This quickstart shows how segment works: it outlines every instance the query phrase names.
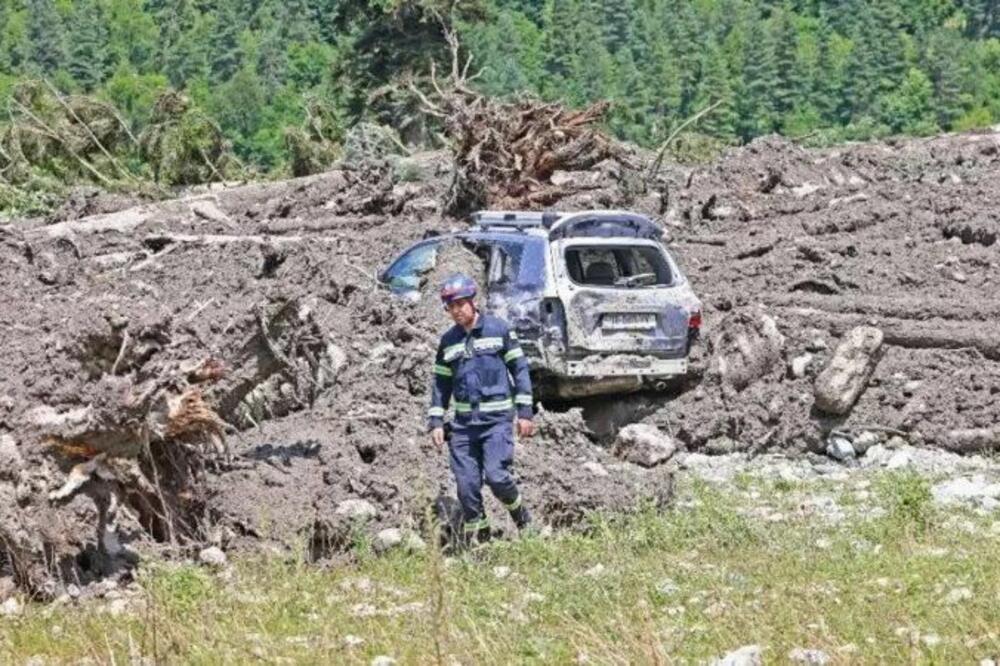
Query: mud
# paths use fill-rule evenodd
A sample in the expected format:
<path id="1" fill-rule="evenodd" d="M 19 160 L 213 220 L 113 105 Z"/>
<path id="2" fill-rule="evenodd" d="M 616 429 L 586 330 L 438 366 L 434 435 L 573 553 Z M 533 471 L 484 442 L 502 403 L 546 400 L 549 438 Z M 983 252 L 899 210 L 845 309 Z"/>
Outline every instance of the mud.
<path id="1" fill-rule="evenodd" d="M 360 530 L 419 525 L 437 494 L 451 489 L 445 456 L 429 447 L 423 425 L 431 358 L 447 318 L 431 295 L 413 304 L 390 298 L 374 277 L 400 249 L 427 235 L 465 226 L 441 213 L 450 179 L 443 156 L 436 155 L 433 181 L 398 182 L 384 169 L 333 172 L 291 181 L 204 191 L 179 200 L 53 220 L 24 220 L 0 228 L 0 333 L 5 349 L 0 368 L 0 458 L 17 461 L 0 468 L 0 568 L 11 569 L 23 590 L 51 597 L 65 584 L 127 574 L 137 552 L 153 550 L 184 555 L 209 542 L 231 549 L 303 550 L 316 559 L 339 556 Z M 624 207 L 656 216 L 705 309 L 699 366 L 705 371 L 679 390 L 555 406 L 539 415 L 539 437 L 519 444 L 518 467 L 526 498 L 543 522 L 575 526 L 588 511 L 625 511 L 643 501 L 666 502 L 672 486 L 670 464 L 648 469 L 618 460 L 608 451 L 617 429 L 631 421 L 653 422 L 690 452 L 822 451 L 831 431 L 901 436 L 914 445 L 973 450 L 993 445 L 1000 422 L 1000 337 L 996 232 L 1000 221 L 1000 132 L 809 151 L 773 137 L 755 142 L 702 169 L 667 167 L 644 193 L 633 177 L 577 178 L 583 185 L 563 203 Z M 152 386 L 168 397 L 196 387 L 224 423 L 228 455 L 184 444 L 174 456 L 165 443 L 151 456 L 122 433 L 139 432 L 154 408 L 134 414 L 135 398 Z M 813 386 L 844 334 L 863 324 L 884 331 L 883 355 L 849 414 L 831 417 L 815 408 Z M 49 499 L 96 450 L 121 457 L 67 502 Z M 336 511 L 341 501 L 370 501 L 376 515 L 360 527 Z M 427 285 L 460 266 L 479 271 L 476 260 L 457 248 L 440 263 Z M 497 503 L 489 504 L 497 526 L 511 529 Z M 51 438 L 69 436 L 82 448 L 53 447 Z M 104 541 L 110 520 L 120 548 Z"/>

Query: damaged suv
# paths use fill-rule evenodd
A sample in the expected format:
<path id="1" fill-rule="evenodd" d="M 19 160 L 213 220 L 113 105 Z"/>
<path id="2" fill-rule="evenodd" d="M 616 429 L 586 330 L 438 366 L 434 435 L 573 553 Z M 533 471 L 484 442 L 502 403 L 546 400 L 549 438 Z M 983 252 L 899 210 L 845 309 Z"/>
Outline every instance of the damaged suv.
<path id="1" fill-rule="evenodd" d="M 687 375 L 689 354 L 701 327 L 701 304 L 661 240 L 662 229 L 647 217 L 629 212 L 597 210 L 571 213 L 487 211 L 475 213 L 470 230 L 427 238 L 406 249 L 379 277 L 396 294 L 407 299 L 418 299 L 426 274 L 435 268 L 439 251 L 449 242 L 459 242 L 485 262 L 485 310 L 506 319 L 518 334 L 529 361 L 537 393 L 542 397 L 566 398 L 665 387 L 668 381 Z"/>

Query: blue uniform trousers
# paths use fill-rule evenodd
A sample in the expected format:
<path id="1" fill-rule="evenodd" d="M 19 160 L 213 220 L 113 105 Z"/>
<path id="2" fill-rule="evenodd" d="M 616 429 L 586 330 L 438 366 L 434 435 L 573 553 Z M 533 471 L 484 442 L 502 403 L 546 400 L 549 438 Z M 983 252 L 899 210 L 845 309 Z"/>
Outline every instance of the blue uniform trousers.
<path id="1" fill-rule="evenodd" d="M 513 427 L 511 420 L 504 420 L 496 423 L 473 425 L 455 423 L 450 442 L 450 465 L 456 481 L 458 498 L 462 506 L 467 532 L 488 527 L 483 506 L 481 490 L 484 479 L 494 495 L 510 511 L 516 511 L 521 505 L 519 491 L 510 470 L 513 459 L 514 446 Z"/>

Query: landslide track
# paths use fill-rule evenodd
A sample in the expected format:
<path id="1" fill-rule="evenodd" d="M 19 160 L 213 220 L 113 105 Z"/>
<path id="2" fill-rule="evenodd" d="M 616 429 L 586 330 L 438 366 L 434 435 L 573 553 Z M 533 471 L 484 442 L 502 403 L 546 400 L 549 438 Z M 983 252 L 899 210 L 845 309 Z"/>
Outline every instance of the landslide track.
<path id="1" fill-rule="evenodd" d="M 451 490 L 445 457 L 427 446 L 422 423 L 435 336 L 448 324 L 433 297 L 413 306 L 389 299 L 373 277 L 394 253 L 425 234 L 466 224 L 443 213 L 452 176 L 449 156 L 429 153 L 412 158 L 404 180 L 385 169 L 340 170 L 297 180 L 203 190 L 172 200 L 82 216 L 65 206 L 57 219 L 16 221 L 0 229 L 0 507 L 0 576 L 13 576 L 21 589 L 42 597 L 56 596 L 68 585 L 127 575 L 139 555 L 151 551 L 182 556 L 211 543 L 230 549 L 303 551 L 316 560 L 343 556 L 356 534 L 392 527 L 419 530 L 435 496 Z M 643 501 L 668 502 L 672 486 L 671 464 L 647 468 L 614 458 L 606 442 L 630 419 L 656 425 L 684 449 L 714 453 L 763 450 L 823 451 L 831 433 L 871 433 L 919 445 L 968 450 L 1000 446 L 1000 298 L 996 294 L 1000 221 L 1000 130 L 812 151 L 773 137 L 757 141 L 701 168 L 667 166 L 643 189 L 649 156 L 631 149 L 627 160 L 601 162 L 588 171 L 552 173 L 564 195 L 553 209 L 626 208 L 650 214 L 667 228 L 667 240 L 706 306 L 703 346 L 704 375 L 680 393 L 632 396 L 594 406 L 541 413 L 539 437 L 522 447 L 517 464 L 527 499 L 541 519 L 556 526 L 576 525 L 589 511 L 625 511 Z M 813 384 L 846 334 L 859 325 L 877 327 L 885 337 L 880 359 L 853 409 L 836 417 L 816 409 Z M 472 259 L 455 255 L 436 269 L 436 278 Z M 498 525 L 506 526 L 502 510 L 491 504 Z"/>

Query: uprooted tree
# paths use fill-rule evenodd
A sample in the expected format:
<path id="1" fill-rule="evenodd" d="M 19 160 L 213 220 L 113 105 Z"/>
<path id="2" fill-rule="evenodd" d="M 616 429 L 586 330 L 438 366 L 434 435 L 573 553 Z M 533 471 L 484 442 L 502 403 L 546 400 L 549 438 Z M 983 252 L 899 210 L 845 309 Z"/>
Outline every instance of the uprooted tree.
<path id="1" fill-rule="evenodd" d="M 455 169 L 449 208 L 461 212 L 484 206 L 507 208 L 544 207 L 566 195 L 566 190 L 550 181 L 556 170 L 575 171 L 586 170 L 607 159 L 622 157 L 615 145 L 597 126 L 609 109 L 608 102 L 600 102 L 581 110 L 568 110 L 558 104 L 531 99 L 509 102 L 484 97 L 470 87 L 477 74 L 470 74 L 471 56 L 462 62 L 458 38 L 453 30 L 445 27 L 445 35 L 451 51 L 451 70 L 442 80 L 433 61 L 426 82 L 408 81 L 408 89 L 419 99 L 422 112 L 438 119 L 454 153 Z"/>

